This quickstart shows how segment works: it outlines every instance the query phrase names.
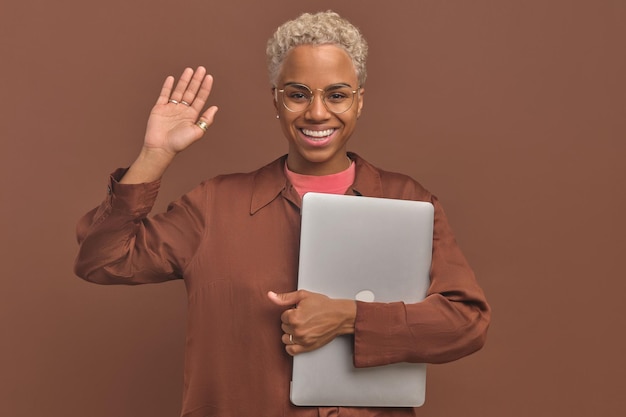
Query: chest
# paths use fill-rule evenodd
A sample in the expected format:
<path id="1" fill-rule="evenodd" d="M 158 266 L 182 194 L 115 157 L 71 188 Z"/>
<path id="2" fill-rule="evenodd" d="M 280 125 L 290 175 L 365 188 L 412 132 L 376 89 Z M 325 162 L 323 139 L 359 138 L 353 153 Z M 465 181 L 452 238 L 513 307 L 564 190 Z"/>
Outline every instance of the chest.
<path id="1" fill-rule="evenodd" d="M 250 215 L 249 205 L 233 206 L 225 209 L 207 211 L 206 232 L 195 256 L 185 274 L 185 279 L 188 292 L 204 291 L 213 286 L 227 286 L 238 293 L 276 291 L 290 291 L 296 288 L 298 261 L 300 226 L 300 210 L 286 200 L 281 199 Z"/>

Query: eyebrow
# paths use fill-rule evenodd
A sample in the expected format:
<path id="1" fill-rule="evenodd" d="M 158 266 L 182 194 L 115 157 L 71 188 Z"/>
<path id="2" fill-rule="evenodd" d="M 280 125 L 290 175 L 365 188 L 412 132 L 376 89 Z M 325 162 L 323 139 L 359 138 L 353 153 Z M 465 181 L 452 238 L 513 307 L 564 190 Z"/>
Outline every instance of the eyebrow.
<path id="1" fill-rule="evenodd" d="M 332 84 L 324 88 L 325 91 L 334 90 L 342 88 L 347 87 L 352 89 L 353 88 L 350 84 L 346 83 L 335 83 L 337 84 Z M 312 90 L 310 87 L 305 84 L 297 82 L 287 82 L 284 87 L 289 86 L 293 86 L 303 88 L 308 88 Z"/>

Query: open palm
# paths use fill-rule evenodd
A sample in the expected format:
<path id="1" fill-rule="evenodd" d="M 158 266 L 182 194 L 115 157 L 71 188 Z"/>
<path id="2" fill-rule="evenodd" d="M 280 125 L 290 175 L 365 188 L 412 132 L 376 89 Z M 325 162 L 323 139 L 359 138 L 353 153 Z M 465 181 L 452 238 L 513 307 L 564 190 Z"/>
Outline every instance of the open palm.
<path id="1" fill-rule="evenodd" d="M 213 80 L 211 76 L 207 75 L 205 67 L 198 67 L 195 71 L 190 68 L 186 68 L 174 88 L 174 77 L 170 76 L 166 78 L 156 103 L 152 110 L 147 124 L 146 135 L 144 141 L 144 148 L 156 151 L 162 151 L 173 155 L 185 149 L 203 136 L 205 130 L 196 124 L 199 120 L 205 122 L 207 127 L 212 124 L 217 107 L 211 106 L 202 113 L 211 91 Z"/>

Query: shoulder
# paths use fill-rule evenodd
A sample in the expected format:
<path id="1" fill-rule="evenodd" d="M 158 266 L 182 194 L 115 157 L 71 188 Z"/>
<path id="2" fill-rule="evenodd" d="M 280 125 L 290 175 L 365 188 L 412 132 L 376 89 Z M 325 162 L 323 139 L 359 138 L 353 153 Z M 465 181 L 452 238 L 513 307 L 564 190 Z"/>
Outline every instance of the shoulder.
<path id="1" fill-rule="evenodd" d="M 284 164 L 284 157 L 281 157 L 259 168 L 252 171 L 223 174 L 204 180 L 200 185 L 201 187 L 213 189 L 236 187 L 253 187 L 256 181 L 266 178 L 274 178 L 283 176 L 282 168 Z"/>
<path id="2" fill-rule="evenodd" d="M 244 205 L 254 212 L 253 207 L 261 207 L 275 199 L 286 186 L 286 179 L 284 172 L 285 155 L 254 171 L 240 173 L 235 173 L 220 175 L 204 181 L 198 186 L 206 197 L 207 204 L 213 207 L 231 207 Z"/>
<path id="3" fill-rule="evenodd" d="M 383 185 L 383 190 L 391 195 L 400 195 L 414 199 L 429 201 L 432 199 L 432 195 L 421 183 L 409 176 L 401 173 L 383 170 L 380 170 L 381 177 L 381 181 Z"/>
<path id="4" fill-rule="evenodd" d="M 431 201 L 433 197 L 431 193 L 420 183 L 416 180 L 408 175 L 401 173 L 383 169 L 376 166 L 355 154 L 350 155 L 357 163 L 358 173 L 364 181 L 374 184 L 378 182 L 380 186 L 382 197 L 390 198 L 411 199 L 427 201 Z"/>

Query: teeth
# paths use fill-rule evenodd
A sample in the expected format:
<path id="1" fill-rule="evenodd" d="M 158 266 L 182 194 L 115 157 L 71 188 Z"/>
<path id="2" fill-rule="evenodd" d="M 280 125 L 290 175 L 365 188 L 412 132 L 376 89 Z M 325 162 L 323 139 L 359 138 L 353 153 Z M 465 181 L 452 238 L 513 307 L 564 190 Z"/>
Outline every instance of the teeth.
<path id="1" fill-rule="evenodd" d="M 303 129 L 302 130 L 303 133 L 308 136 L 320 138 L 329 136 L 330 135 L 334 132 L 334 129 L 330 129 L 319 131 L 315 130 Z"/>

